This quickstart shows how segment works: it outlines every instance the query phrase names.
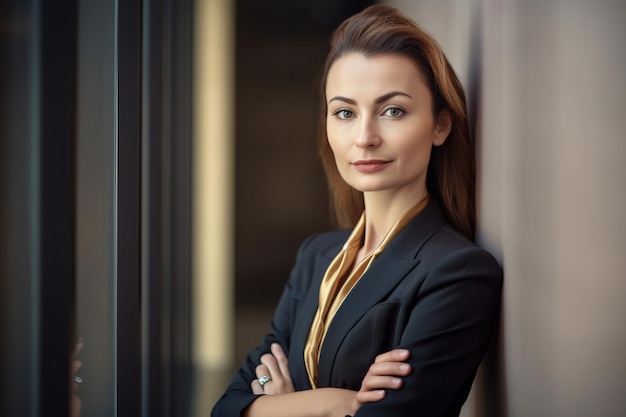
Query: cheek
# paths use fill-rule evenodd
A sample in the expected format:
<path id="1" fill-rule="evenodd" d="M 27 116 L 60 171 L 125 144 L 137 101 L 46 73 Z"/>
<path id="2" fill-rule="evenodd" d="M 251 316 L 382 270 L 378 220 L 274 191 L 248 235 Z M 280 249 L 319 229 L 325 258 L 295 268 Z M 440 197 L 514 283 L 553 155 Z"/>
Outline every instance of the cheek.
<path id="1" fill-rule="evenodd" d="M 335 157 L 335 159 L 339 158 L 342 154 L 343 153 L 342 149 L 341 144 L 342 143 L 340 139 L 332 130 L 333 129 L 327 129 L 327 139 L 329 146 Z"/>
<path id="2" fill-rule="evenodd" d="M 346 168 L 347 164 L 347 159 L 346 152 L 342 148 L 337 146 L 333 146 L 333 142 L 329 142 L 331 146 L 330 147 L 334 158 L 335 164 L 339 172 L 343 174 Z"/>
<path id="3" fill-rule="evenodd" d="M 327 132 L 327 135 L 329 147 L 332 152 L 336 167 L 341 177 L 345 179 L 348 171 L 347 154 L 348 152 L 342 144 L 342 142 L 338 137 L 334 136 L 329 132 Z"/>
<path id="4" fill-rule="evenodd" d="M 411 147 L 407 147 L 404 151 L 404 155 L 410 155 L 408 162 L 414 169 L 424 169 L 428 165 L 432 148 L 432 144 L 427 141 L 422 141 L 422 142 L 415 144 Z"/>
<path id="5" fill-rule="evenodd" d="M 398 146 L 409 152 L 416 152 L 420 153 L 429 152 L 434 142 L 434 130 L 430 124 L 422 122 L 423 123 L 417 123 L 413 126 L 404 126 L 404 129 L 400 132 L 398 132 Z"/>
<path id="6" fill-rule="evenodd" d="M 433 141 L 432 137 L 428 136 L 423 136 L 416 138 L 411 138 L 411 140 L 407 140 L 404 144 L 404 148 L 407 152 L 411 152 L 413 154 L 423 154 L 430 151 L 433 145 Z"/>
<path id="7" fill-rule="evenodd" d="M 421 170 L 428 164 L 433 144 L 433 137 L 424 131 L 420 132 L 413 131 L 411 135 L 407 135 L 401 140 L 396 142 L 394 148 L 395 153 L 399 156 L 399 161 L 403 169 L 408 169 L 412 170 L 416 169 Z"/>

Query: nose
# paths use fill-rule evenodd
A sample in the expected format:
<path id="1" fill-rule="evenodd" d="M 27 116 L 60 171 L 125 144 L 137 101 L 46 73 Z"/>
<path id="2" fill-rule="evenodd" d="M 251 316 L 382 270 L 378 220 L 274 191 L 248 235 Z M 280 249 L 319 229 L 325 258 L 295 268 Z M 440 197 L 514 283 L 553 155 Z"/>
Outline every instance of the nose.
<path id="1" fill-rule="evenodd" d="M 359 130 L 356 138 L 355 145 L 360 148 L 366 148 L 378 146 L 380 143 L 380 135 L 375 121 L 368 117 L 363 117 L 360 122 L 358 128 Z"/>

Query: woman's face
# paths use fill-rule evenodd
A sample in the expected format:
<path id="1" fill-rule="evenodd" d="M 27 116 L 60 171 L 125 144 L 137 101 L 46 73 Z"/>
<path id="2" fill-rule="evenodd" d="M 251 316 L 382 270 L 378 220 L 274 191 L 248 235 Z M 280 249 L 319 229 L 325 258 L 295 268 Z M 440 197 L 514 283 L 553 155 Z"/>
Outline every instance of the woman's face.
<path id="1" fill-rule="evenodd" d="M 426 193 L 426 176 L 432 145 L 438 146 L 444 142 L 450 131 L 450 116 L 445 110 L 436 122 L 432 112 L 433 98 L 418 69 L 411 59 L 399 54 L 384 54 L 367 57 L 360 53 L 351 53 L 337 59 L 332 65 L 327 76 L 326 91 L 327 109 L 326 124 L 328 141 L 333 152 L 339 173 L 350 186 L 362 192 L 390 191 L 394 193 L 410 193 L 416 197 Z"/>

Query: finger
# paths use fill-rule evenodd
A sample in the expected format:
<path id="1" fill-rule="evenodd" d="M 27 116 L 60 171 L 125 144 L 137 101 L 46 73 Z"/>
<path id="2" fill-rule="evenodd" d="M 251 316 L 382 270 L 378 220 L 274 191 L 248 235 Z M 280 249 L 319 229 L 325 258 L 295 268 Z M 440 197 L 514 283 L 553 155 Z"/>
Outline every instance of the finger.
<path id="1" fill-rule="evenodd" d="M 268 376 L 272 377 L 272 379 L 277 379 L 282 377 L 283 375 L 279 366 L 276 359 L 273 354 L 265 354 L 260 358 L 261 364 L 265 365 L 269 372 Z"/>
<path id="2" fill-rule="evenodd" d="M 271 350 L 274 357 L 278 365 L 279 369 L 281 373 L 285 378 L 290 379 L 290 376 L 288 364 L 288 359 L 283 350 L 281 346 L 277 343 L 273 343 L 271 346 Z"/>
<path id="3" fill-rule="evenodd" d="M 79 354 L 82 349 L 84 345 L 84 340 L 81 338 L 78 340 L 71 355 L 72 360 L 73 359 Z"/>
<path id="4" fill-rule="evenodd" d="M 396 349 L 377 355 L 374 363 L 381 362 L 398 362 L 396 361 L 402 362 L 406 361 L 410 356 L 410 352 L 406 349 Z"/>
<path id="5" fill-rule="evenodd" d="M 381 375 L 404 376 L 410 374 L 412 369 L 411 365 L 403 362 L 379 362 L 371 365 L 368 371 L 368 375 Z"/>
<path id="6" fill-rule="evenodd" d="M 84 340 L 81 338 L 79 338 L 74 348 L 73 354 L 76 355 L 81 351 L 84 345 Z"/>
<path id="7" fill-rule="evenodd" d="M 72 377 L 70 380 L 71 390 L 72 392 L 77 393 L 79 389 L 81 379 L 80 378 Z"/>
<path id="8" fill-rule="evenodd" d="M 270 371 L 268 370 L 267 366 L 263 364 L 260 364 L 256 367 L 255 372 L 257 379 L 267 376 L 272 377 L 272 375 Z"/>
<path id="9" fill-rule="evenodd" d="M 80 417 L 82 403 L 80 397 L 75 393 L 73 393 L 71 397 L 70 404 L 70 417 Z"/>
<path id="10" fill-rule="evenodd" d="M 251 387 L 253 394 L 258 395 L 264 394 L 264 390 L 263 389 L 259 383 L 258 379 L 252 380 Z"/>
<path id="11" fill-rule="evenodd" d="M 356 395 L 356 401 L 362 404 L 365 403 L 375 402 L 379 401 L 385 397 L 386 393 L 384 390 L 376 390 L 374 391 L 359 391 Z"/>
<path id="12" fill-rule="evenodd" d="M 82 365 L 82 362 L 77 360 L 73 360 L 70 365 L 70 374 L 72 378 L 76 376 L 76 374 Z M 73 379 L 71 379 L 71 388 L 72 392 L 77 392 L 79 388 L 79 383 Z"/>
<path id="13" fill-rule="evenodd" d="M 82 366 L 82 362 L 78 360 L 74 360 L 71 364 L 71 375 L 74 376 L 75 376 L 77 372 L 80 368 Z"/>
<path id="14" fill-rule="evenodd" d="M 383 389 L 396 389 L 400 388 L 403 384 L 402 379 L 396 377 L 388 376 L 366 376 L 363 381 L 361 387 L 360 392 L 373 391 Z"/>

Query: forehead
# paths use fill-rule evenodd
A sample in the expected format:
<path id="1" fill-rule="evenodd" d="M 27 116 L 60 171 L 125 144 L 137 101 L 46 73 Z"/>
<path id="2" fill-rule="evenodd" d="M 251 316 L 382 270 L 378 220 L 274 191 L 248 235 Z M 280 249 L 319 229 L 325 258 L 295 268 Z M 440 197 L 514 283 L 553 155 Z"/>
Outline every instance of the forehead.
<path id="1" fill-rule="evenodd" d="M 337 94 L 345 95 L 350 94 L 367 95 L 372 94 L 385 93 L 391 90 L 411 91 L 424 93 L 424 89 L 429 93 L 422 73 L 415 62 L 410 58 L 400 54 L 382 54 L 371 56 L 366 56 L 361 53 L 353 52 L 339 58 L 331 65 L 327 77 L 325 89 L 327 97 Z"/>

